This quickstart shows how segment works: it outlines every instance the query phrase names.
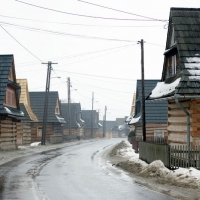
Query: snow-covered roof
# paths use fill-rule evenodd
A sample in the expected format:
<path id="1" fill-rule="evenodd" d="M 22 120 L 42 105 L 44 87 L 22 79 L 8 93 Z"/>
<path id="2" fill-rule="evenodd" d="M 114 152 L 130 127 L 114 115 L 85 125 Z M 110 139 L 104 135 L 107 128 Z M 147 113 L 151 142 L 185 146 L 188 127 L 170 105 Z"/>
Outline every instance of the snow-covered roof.
<path id="1" fill-rule="evenodd" d="M 133 124 L 138 122 L 141 117 L 142 116 L 140 116 L 136 118 L 132 118 L 130 122 L 129 123 L 129 124 Z"/>
<path id="2" fill-rule="evenodd" d="M 125 121 L 126 122 L 130 122 L 131 118 L 132 120 L 133 115 L 132 115 L 128 117 L 127 117 Z"/>
<path id="3" fill-rule="evenodd" d="M 156 86 L 152 91 L 151 96 L 150 94 L 150 98 L 159 98 L 165 96 L 166 96 L 171 93 L 175 91 L 176 87 L 176 85 L 177 87 L 179 83 L 181 79 L 182 78 L 179 78 L 177 79 L 173 82 L 168 84 L 164 82 L 158 82 Z"/>
<path id="4" fill-rule="evenodd" d="M 100 123 L 97 124 L 101 127 L 102 127 L 102 124 Z"/>

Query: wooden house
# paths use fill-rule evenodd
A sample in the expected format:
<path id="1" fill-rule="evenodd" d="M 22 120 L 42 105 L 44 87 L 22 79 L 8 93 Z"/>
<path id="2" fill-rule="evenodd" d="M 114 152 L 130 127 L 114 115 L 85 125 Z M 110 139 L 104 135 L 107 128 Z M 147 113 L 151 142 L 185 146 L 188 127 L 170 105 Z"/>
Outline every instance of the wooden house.
<path id="1" fill-rule="evenodd" d="M 157 102 L 146 102 L 145 105 L 146 126 L 146 136 L 149 137 L 163 137 L 167 135 L 167 103 L 164 101 L 161 101 Z M 141 104 L 142 96 L 142 82 L 141 80 L 137 80 L 136 91 L 136 97 L 135 110 L 134 114 L 130 119 L 129 117 L 128 125 L 132 127 L 132 129 L 135 129 L 135 135 L 138 136 L 142 137 L 143 136 L 142 127 L 142 113 L 141 108 L 142 102 Z M 144 80 L 145 96 L 146 98 L 152 90 L 156 85 L 159 80 Z"/>
<path id="2" fill-rule="evenodd" d="M 69 103 L 71 104 L 65 103 L 61 103 L 61 107 L 62 115 L 67 122 L 68 123 L 64 125 L 64 133 L 65 139 L 71 139 L 75 138 L 80 139 L 84 137 L 83 132 L 84 134 L 84 123 L 85 125 L 83 118 L 82 120 L 81 105 L 80 103 Z M 69 136 L 69 125 L 71 132 Z M 70 109 L 70 113 L 69 111 Z"/>
<path id="3" fill-rule="evenodd" d="M 161 82 L 152 91 L 147 100 L 166 100 L 168 103 L 168 125 L 167 123 L 168 140 L 169 144 L 198 145 L 200 144 L 200 25 L 200 9 L 192 8 L 171 8 L 170 12 L 168 30 L 166 45 L 166 49 L 164 53 L 164 62 Z"/>
<path id="4" fill-rule="evenodd" d="M 62 138 L 63 134 L 63 127 L 66 122 L 65 120 L 61 114 L 61 108 L 60 103 L 59 96 L 57 91 L 50 91 L 48 97 L 48 114 L 47 119 L 46 136 L 46 140 L 50 142 L 51 137 L 52 137 L 56 136 Z M 37 117 L 38 118 L 38 122 L 32 122 L 31 125 L 31 142 L 36 142 L 41 141 L 42 134 L 43 118 L 44 106 L 45 96 L 45 92 L 29 92 L 31 106 L 33 111 Z"/>
<path id="5" fill-rule="evenodd" d="M 14 60 L 14 56 L 12 55 L 0 55 L 0 150 L 13 150 L 17 149 L 17 135 L 21 134 L 22 133 L 22 129 L 21 125 L 20 118 L 24 116 L 24 112 L 20 111 L 19 105 L 19 101 L 20 87 L 16 82 L 15 65 Z"/>
<path id="6" fill-rule="evenodd" d="M 95 138 L 98 137 L 99 133 L 99 128 L 102 126 L 99 122 L 99 113 L 95 110 L 91 111 L 93 110 L 82 110 L 82 117 L 85 122 L 84 129 L 84 136 L 87 140 L 87 138 L 93 138 L 91 137 Z M 93 135 L 92 133 L 93 131 Z"/>
<path id="7" fill-rule="evenodd" d="M 105 124 L 105 128 L 106 126 L 105 131 L 105 137 L 118 137 L 118 131 L 117 134 L 113 134 L 113 127 L 117 126 L 116 125 L 116 121 L 114 121 L 106 120 L 106 125 L 105 122 L 102 120 L 100 120 L 99 123 L 103 125 Z M 100 134 L 103 136 L 103 133 L 104 129 L 102 125 L 99 129 Z"/>
<path id="8" fill-rule="evenodd" d="M 17 135 L 17 144 L 20 145 L 29 145 L 31 141 L 31 123 L 34 122 L 38 122 L 38 118 L 37 117 L 34 113 L 31 107 L 29 93 L 27 80 L 25 79 L 17 79 L 17 83 L 19 84 L 21 88 L 21 92 L 19 101 L 20 105 L 20 109 L 23 111 L 24 115 L 25 116 L 21 118 L 22 131 L 23 129 L 22 133 Z"/>

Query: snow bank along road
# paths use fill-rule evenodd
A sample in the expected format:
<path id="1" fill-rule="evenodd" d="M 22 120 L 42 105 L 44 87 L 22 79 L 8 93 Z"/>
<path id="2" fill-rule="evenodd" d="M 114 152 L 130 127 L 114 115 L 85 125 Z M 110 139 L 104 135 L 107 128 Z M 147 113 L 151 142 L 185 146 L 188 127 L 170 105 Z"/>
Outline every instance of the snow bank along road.
<path id="1" fill-rule="evenodd" d="M 149 164 L 144 162 L 139 159 L 139 155 L 135 153 L 131 147 L 130 143 L 126 141 L 121 141 L 123 142 L 118 143 L 115 147 L 111 149 L 112 150 L 103 156 L 106 157 L 106 160 L 110 160 L 110 165 L 119 167 L 126 170 L 132 176 L 134 181 L 138 183 L 146 186 L 152 189 L 172 196 L 182 200 L 184 199 L 195 200 L 200 199 L 200 171 L 194 168 L 190 168 L 184 169 L 185 168 L 180 168 L 176 170 L 170 170 L 166 168 L 163 163 L 159 160 L 153 162 Z"/>
<path id="2" fill-rule="evenodd" d="M 59 150 L 55 150 L 44 153 L 19 158 L 0 166 L 0 199 L 30 199 L 45 199 L 60 200 L 64 199 L 71 200 L 85 200 L 89 199 L 100 200 L 104 199 L 111 200 L 127 200 L 131 199 L 140 200 L 146 199 L 151 200 L 159 200 L 174 199 L 167 195 L 156 192 L 134 183 L 130 178 L 121 172 L 116 167 L 109 164 L 109 162 L 103 159 L 106 151 L 112 146 L 120 142 L 120 139 L 114 139 L 106 140 L 105 139 L 88 142 L 78 142 Z"/>

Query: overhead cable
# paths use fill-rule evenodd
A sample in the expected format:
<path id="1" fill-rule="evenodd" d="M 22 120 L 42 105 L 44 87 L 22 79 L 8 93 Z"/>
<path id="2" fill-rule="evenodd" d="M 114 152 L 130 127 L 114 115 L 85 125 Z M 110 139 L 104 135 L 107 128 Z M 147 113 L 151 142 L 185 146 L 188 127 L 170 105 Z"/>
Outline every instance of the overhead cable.
<path id="1" fill-rule="evenodd" d="M 0 25 L 3 30 L 11 37 L 21 46 L 28 52 L 37 59 L 42 62 L 44 62 L 34 54 L 23 45 L 15 38 L 1 25 Z"/>
<path id="2" fill-rule="evenodd" d="M 65 14 L 76 16 L 81 17 L 91 18 L 96 19 L 111 20 L 120 20 L 129 21 L 127 20 L 136 21 L 154 21 L 156 20 L 148 19 L 149 20 L 145 19 L 147 20 L 141 19 L 133 19 L 117 18 L 112 18 L 104 17 L 96 16 L 86 15 L 74 13 L 71 13 L 63 11 L 57 10 L 50 8 L 40 6 L 36 5 L 21 1 L 17 0 L 14 1 L 16 1 L 20 3 L 21 3 L 31 6 L 36 7 L 41 9 L 45 9 L 46 10 L 55 12 Z M 158 21 L 157 19 L 156 21 Z"/>
<path id="3" fill-rule="evenodd" d="M 56 35 L 70 36 L 73 37 L 85 39 L 91 39 L 102 40 L 109 41 L 126 42 L 134 42 L 134 43 L 138 41 L 126 40 L 121 39 L 105 38 L 97 37 L 93 36 L 81 35 L 68 33 L 60 32 L 49 30 L 37 28 L 35 28 L 24 26 L 13 24 L 12 23 L 0 22 L 0 24 L 11 26 L 22 29 L 30 31 L 35 31 L 44 32 Z"/>
<path id="4" fill-rule="evenodd" d="M 159 21 L 165 22 L 169 20 L 162 20 L 158 19 L 145 16 L 132 13 L 125 11 L 120 10 L 108 7 L 96 4 L 81 0 L 78 0 L 78 1 L 89 4 L 95 6 L 111 10 L 123 13 L 132 15 L 148 19 L 150 20 Z"/>
<path id="5" fill-rule="evenodd" d="M 56 24 L 62 25 L 79 26 L 93 27 L 97 27 L 114 28 L 131 28 L 146 27 L 144 28 L 153 27 L 163 27 L 163 25 L 139 25 L 135 26 L 131 25 L 122 25 L 124 26 L 117 25 L 119 26 L 111 25 L 101 25 L 91 24 L 87 24 L 71 23 L 63 22 L 49 21 L 39 20 L 23 18 L 15 17 L 10 16 L 0 15 L 0 17 L 8 18 L 12 19 L 23 20 L 37 22 Z"/>

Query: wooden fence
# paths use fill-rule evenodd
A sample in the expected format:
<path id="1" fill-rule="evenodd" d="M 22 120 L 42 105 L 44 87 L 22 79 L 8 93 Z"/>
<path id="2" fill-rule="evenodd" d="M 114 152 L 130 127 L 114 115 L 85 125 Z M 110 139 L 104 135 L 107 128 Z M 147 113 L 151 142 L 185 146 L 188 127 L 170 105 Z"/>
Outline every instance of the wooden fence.
<path id="1" fill-rule="evenodd" d="M 200 170 L 200 146 L 191 146 L 190 151 L 188 151 L 187 146 L 181 146 L 173 145 L 175 146 L 170 146 L 169 150 L 170 158 L 170 168 L 172 169 L 176 169 L 180 167 L 186 168 L 188 167 L 192 167 L 196 168 Z M 189 154 L 189 158 L 188 156 Z"/>
<path id="2" fill-rule="evenodd" d="M 151 142 L 144 142 L 140 141 L 139 144 L 139 158 L 144 161 L 148 163 L 150 163 L 156 160 L 161 160 L 167 168 L 172 169 L 176 169 L 180 167 L 186 168 L 189 167 L 193 167 L 199 170 L 200 170 L 200 146 L 191 146 L 190 150 L 189 152 L 186 145 L 170 145 L 162 143 L 158 143 L 156 140 L 154 143 L 152 139 Z"/>

